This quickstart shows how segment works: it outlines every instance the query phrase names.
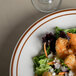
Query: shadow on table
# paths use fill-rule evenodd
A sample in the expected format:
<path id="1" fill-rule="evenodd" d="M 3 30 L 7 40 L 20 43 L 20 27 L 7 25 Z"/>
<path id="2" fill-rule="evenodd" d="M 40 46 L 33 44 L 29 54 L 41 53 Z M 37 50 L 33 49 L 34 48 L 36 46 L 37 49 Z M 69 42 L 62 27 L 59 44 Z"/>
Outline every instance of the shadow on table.
<path id="1" fill-rule="evenodd" d="M 10 62 L 13 51 L 14 48 L 18 40 L 24 31 L 34 22 L 41 17 L 45 15 L 45 14 L 38 12 L 40 13 L 36 13 L 32 15 L 28 15 L 30 16 L 26 18 L 21 20 L 22 21 L 17 24 L 19 25 L 15 25 L 17 26 L 12 30 L 11 31 L 9 35 L 8 35 L 1 48 L 0 47 L 1 53 L 0 51 L 0 56 L 3 60 L 0 61 L 0 65 L 1 63 L 0 67 L 1 71 L 0 72 L 0 76 L 9 76 L 9 70 Z M 3 65 L 5 66 L 2 66 Z"/>

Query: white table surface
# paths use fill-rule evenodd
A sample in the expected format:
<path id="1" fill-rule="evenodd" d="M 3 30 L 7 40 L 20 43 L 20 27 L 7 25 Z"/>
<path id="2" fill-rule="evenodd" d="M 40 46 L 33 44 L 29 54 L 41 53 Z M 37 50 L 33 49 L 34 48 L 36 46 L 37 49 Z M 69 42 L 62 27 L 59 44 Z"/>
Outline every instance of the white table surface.
<path id="1" fill-rule="evenodd" d="M 34 22 L 38 19 L 45 15 L 46 15 L 46 13 L 42 13 L 36 10 L 33 6 L 31 2 L 31 0 L 0 0 L 0 76 L 8 76 L 9 74 L 9 67 L 12 54 L 14 48 L 18 40 L 24 31 Z M 74 8 L 76 8 L 76 0 L 62 0 L 62 3 L 59 9 Z"/>

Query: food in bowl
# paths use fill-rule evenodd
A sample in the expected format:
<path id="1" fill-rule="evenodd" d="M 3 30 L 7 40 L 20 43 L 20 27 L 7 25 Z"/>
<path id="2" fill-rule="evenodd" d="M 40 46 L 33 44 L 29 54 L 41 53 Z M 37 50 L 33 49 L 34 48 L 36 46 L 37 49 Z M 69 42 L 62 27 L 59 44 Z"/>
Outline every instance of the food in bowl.
<path id="1" fill-rule="evenodd" d="M 34 68 L 35 76 L 76 76 L 76 28 L 68 29 L 62 29 L 58 27 L 55 28 L 55 33 L 49 33 L 45 35 L 47 36 L 42 37 L 43 47 L 41 51 L 38 56 L 33 57 Z"/>

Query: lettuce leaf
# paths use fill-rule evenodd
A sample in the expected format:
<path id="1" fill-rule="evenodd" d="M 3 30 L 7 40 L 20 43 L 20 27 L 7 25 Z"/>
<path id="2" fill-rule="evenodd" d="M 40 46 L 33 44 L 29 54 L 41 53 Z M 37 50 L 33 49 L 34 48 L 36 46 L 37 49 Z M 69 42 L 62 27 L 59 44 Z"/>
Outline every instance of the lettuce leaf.
<path id="1" fill-rule="evenodd" d="M 60 34 L 61 33 L 59 32 L 64 30 L 58 27 L 56 27 L 55 30 L 55 34 L 56 38 L 58 38 Z"/>
<path id="2" fill-rule="evenodd" d="M 49 70 L 51 67 L 46 63 L 50 61 L 50 59 L 46 58 L 45 59 L 41 59 L 39 62 L 40 66 L 38 67 L 36 67 L 36 69 L 35 73 L 39 76 L 41 76 L 44 72 Z"/>
<path id="3" fill-rule="evenodd" d="M 72 33 L 76 33 L 76 28 L 71 28 L 73 29 L 64 29 L 64 32 L 67 33 L 67 32 Z"/>
<path id="4" fill-rule="evenodd" d="M 36 66 L 37 68 L 40 64 L 39 65 L 39 60 L 46 58 L 45 54 L 44 54 L 37 56 L 33 57 L 34 69 L 35 70 L 36 70 Z M 47 49 L 47 54 L 50 54 L 50 46 L 48 46 Z"/>
<path id="5" fill-rule="evenodd" d="M 58 27 L 55 28 L 55 34 L 57 39 L 59 36 L 61 31 L 64 31 L 66 35 L 67 32 L 72 33 L 76 33 L 76 28 L 66 29 L 62 29 Z"/>

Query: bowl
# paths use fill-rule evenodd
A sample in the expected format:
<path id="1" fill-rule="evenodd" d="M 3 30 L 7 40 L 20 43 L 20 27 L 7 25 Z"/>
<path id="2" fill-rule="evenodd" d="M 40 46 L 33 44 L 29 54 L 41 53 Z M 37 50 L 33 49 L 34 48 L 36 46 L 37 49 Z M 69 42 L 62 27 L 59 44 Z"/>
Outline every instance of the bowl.
<path id="1" fill-rule="evenodd" d="M 18 41 L 15 47 L 14 51 L 12 55 L 10 66 L 10 76 L 34 76 L 34 72 L 33 67 L 32 57 L 36 56 L 40 51 L 42 47 L 42 36 L 46 34 L 46 33 L 53 32 L 54 32 L 54 28 L 57 26 L 64 29 L 69 28 L 76 27 L 76 9 L 66 9 L 68 10 L 63 10 L 52 13 L 45 16 L 38 20 L 34 23 L 26 30 Z"/>

